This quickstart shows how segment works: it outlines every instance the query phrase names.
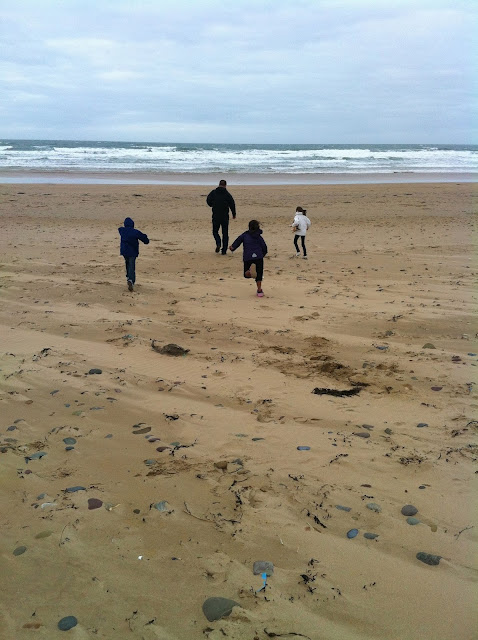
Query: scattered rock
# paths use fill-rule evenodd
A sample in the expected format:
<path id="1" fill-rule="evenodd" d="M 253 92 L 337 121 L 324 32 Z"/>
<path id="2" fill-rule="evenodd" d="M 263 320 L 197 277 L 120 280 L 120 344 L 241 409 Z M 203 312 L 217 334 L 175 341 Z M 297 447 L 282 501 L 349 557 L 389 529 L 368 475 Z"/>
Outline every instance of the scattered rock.
<path id="1" fill-rule="evenodd" d="M 70 487 L 65 490 L 66 492 L 71 493 L 77 492 L 80 491 L 86 491 L 86 488 L 82 486 L 73 486 L 75 487 Z"/>
<path id="2" fill-rule="evenodd" d="M 250 440 L 255 441 L 261 441 L 266 439 L 262 437 L 261 437 L 254 437 Z"/>
<path id="3" fill-rule="evenodd" d="M 347 532 L 347 538 L 351 539 L 356 537 L 357 536 L 359 532 L 358 529 L 352 529 Z"/>
<path id="4" fill-rule="evenodd" d="M 435 566 L 439 564 L 441 557 L 441 556 L 431 554 L 423 552 L 420 552 L 416 554 L 416 558 L 422 562 L 426 564 L 431 566 Z"/>
<path id="5" fill-rule="evenodd" d="M 98 374 L 96 375 L 102 374 L 102 370 L 98 368 L 91 368 L 88 373 L 89 375 L 93 375 Z"/>
<path id="6" fill-rule="evenodd" d="M 268 561 L 255 561 L 253 565 L 253 575 L 260 575 L 265 572 L 267 576 L 272 576 L 274 572 L 274 566 L 272 562 Z"/>
<path id="7" fill-rule="evenodd" d="M 343 506 L 341 505 L 335 505 L 338 510 L 342 510 L 348 512 L 352 511 L 350 507 Z"/>
<path id="8" fill-rule="evenodd" d="M 388 435 L 392 435 L 393 432 L 391 428 L 387 428 L 383 431 Z"/>
<path id="9" fill-rule="evenodd" d="M 149 433 L 151 431 L 151 427 L 149 426 L 145 426 L 147 427 L 143 427 L 132 432 L 134 435 L 143 434 Z M 137 426 L 136 424 L 135 426 Z"/>
<path id="10" fill-rule="evenodd" d="M 168 344 L 161 347 L 155 344 L 155 339 L 152 342 L 152 347 L 157 353 L 173 356 L 181 356 L 185 355 L 191 350 L 185 349 L 178 345 L 173 343 Z"/>
<path id="11" fill-rule="evenodd" d="M 368 509 L 377 513 L 380 513 L 382 510 L 381 506 L 375 503 L 368 503 L 366 506 Z"/>
<path id="12" fill-rule="evenodd" d="M 428 423 L 418 423 L 417 426 L 417 428 L 423 428 L 428 427 Z"/>
<path id="13" fill-rule="evenodd" d="M 357 386 L 352 389 L 340 390 L 325 388 L 314 388 L 312 392 L 317 395 L 330 395 L 336 397 L 347 397 L 356 395 L 360 393 L 364 385 L 362 384 L 359 386 Z"/>
<path id="14" fill-rule="evenodd" d="M 436 391 L 440 391 L 444 388 L 440 386 L 434 386 L 430 388 L 432 389 L 430 390 Z"/>
<path id="15" fill-rule="evenodd" d="M 35 535 L 36 540 L 37 539 L 41 539 L 49 537 L 51 534 L 52 536 L 53 531 L 47 530 L 45 531 L 43 531 Z"/>
<path id="16" fill-rule="evenodd" d="M 223 460 L 213 463 L 216 468 L 224 470 L 227 469 L 227 465 L 228 465 L 227 461 Z"/>
<path id="17" fill-rule="evenodd" d="M 416 525 L 420 523 L 420 520 L 414 517 L 408 517 L 407 520 L 406 520 L 409 525 Z"/>
<path id="18" fill-rule="evenodd" d="M 436 349 L 436 347 L 431 343 L 427 343 L 421 348 L 426 349 Z"/>
<path id="19" fill-rule="evenodd" d="M 401 511 L 402 515 L 407 516 L 414 516 L 417 512 L 418 514 L 418 510 L 415 506 L 411 505 L 406 505 L 402 507 Z"/>
<path id="20" fill-rule="evenodd" d="M 203 613 L 209 622 L 213 622 L 230 615 L 234 606 L 240 606 L 240 604 L 232 600 L 220 597 L 211 597 L 204 602 L 202 606 Z"/>
<path id="21" fill-rule="evenodd" d="M 302 451 L 307 451 L 311 449 L 311 447 L 309 446 L 299 446 L 298 445 L 297 450 Z"/>
<path id="22" fill-rule="evenodd" d="M 154 508 L 161 512 L 171 512 L 171 510 L 167 501 L 161 501 L 157 503 L 152 504 Z"/>
<path id="23" fill-rule="evenodd" d="M 363 534 L 366 539 L 368 539 L 372 540 L 377 538 L 379 534 L 371 533 L 367 532 Z"/>
<path id="24" fill-rule="evenodd" d="M 35 453 L 30 456 L 26 456 L 24 460 L 28 462 L 30 460 L 40 459 L 48 454 L 45 453 L 47 452 L 41 451 Z"/>
<path id="25" fill-rule="evenodd" d="M 366 424 L 362 424 L 362 428 L 369 430 L 369 431 L 374 429 L 374 426 Z"/>
<path id="26" fill-rule="evenodd" d="M 358 437 L 365 438 L 365 439 L 370 438 L 370 433 L 366 432 L 353 432 L 352 436 L 353 435 L 354 435 Z"/>
<path id="27" fill-rule="evenodd" d="M 18 556 L 21 555 L 26 552 L 27 548 L 26 546 L 20 546 L 15 549 L 14 548 L 13 554 L 14 556 Z"/>
<path id="28" fill-rule="evenodd" d="M 67 631 L 73 628 L 77 625 L 78 622 L 75 616 L 68 616 L 63 618 L 58 622 L 58 628 L 63 631 Z"/>
<path id="29" fill-rule="evenodd" d="M 95 498 L 89 498 L 88 501 L 88 510 L 92 510 L 100 508 L 103 504 L 102 500 Z"/>
<path id="30" fill-rule="evenodd" d="M 77 440 L 73 437 L 67 437 L 63 439 L 63 442 L 67 445 L 73 445 L 77 443 Z"/>

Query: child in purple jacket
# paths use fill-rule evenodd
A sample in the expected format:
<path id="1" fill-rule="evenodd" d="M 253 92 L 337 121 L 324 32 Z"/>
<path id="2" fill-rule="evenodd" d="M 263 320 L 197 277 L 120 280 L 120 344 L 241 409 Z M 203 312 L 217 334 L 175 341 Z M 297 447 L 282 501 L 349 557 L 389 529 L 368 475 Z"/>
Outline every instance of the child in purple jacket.
<path id="1" fill-rule="evenodd" d="M 258 220 L 251 220 L 248 226 L 248 230 L 241 234 L 232 244 L 229 248 L 232 253 L 243 243 L 244 278 L 255 278 L 257 287 L 257 296 L 261 297 L 265 296 L 262 290 L 263 266 L 263 259 L 267 254 L 267 246 L 262 236 L 262 232 Z"/>

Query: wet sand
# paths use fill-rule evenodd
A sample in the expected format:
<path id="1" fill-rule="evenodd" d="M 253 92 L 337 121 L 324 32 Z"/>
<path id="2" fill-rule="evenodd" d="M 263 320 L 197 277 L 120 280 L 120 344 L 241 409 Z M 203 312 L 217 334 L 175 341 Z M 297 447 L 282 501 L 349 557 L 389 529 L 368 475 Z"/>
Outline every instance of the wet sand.
<path id="1" fill-rule="evenodd" d="M 254 284 L 242 277 L 241 255 L 215 255 L 205 196 L 215 183 L 207 186 L 1 184 L 2 204 L 0 348 L 1 574 L 0 638 L 56 638 L 58 620 L 74 615 L 79 623 L 68 633 L 75 638 L 195 639 L 295 637 L 355 640 L 413 638 L 471 640 L 477 636 L 476 472 L 477 447 L 476 186 L 472 184 L 422 184 L 229 186 L 237 202 L 238 219 L 230 223 L 230 240 L 246 229 L 249 218 L 260 219 L 270 251 L 265 263 L 264 298 L 254 297 Z M 117 229 L 127 215 L 152 241 L 139 249 L 136 291 L 127 291 Z M 307 261 L 295 258 L 289 225 L 299 203 L 311 219 Z M 208 622 L 201 608 L 209 597 L 225 597 L 238 603 L 227 618 Z M 265 589 L 252 564 L 260 559 L 275 564 Z M 157 352 L 171 342 L 188 351 L 177 357 Z M 418 524 L 408 524 L 403 505 L 414 505 Z"/>

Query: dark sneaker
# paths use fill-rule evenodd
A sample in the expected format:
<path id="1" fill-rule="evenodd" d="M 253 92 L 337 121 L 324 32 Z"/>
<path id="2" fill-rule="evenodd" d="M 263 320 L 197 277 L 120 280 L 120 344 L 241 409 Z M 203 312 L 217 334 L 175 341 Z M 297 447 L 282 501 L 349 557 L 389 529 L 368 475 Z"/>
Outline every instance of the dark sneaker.
<path id="1" fill-rule="evenodd" d="M 134 291 L 134 286 L 132 281 L 130 280 L 127 281 L 128 289 L 130 292 Z"/>
<path id="2" fill-rule="evenodd" d="M 217 253 L 219 253 L 221 249 L 221 246 L 219 245 L 217 245 L 215 251 Z"/>

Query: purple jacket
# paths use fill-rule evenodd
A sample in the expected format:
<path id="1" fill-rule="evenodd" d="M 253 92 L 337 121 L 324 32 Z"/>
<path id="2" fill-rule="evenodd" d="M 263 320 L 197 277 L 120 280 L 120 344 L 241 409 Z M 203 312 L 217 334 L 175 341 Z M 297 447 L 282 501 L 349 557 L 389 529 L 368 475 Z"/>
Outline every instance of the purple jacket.
<path id="1" fill-rule="evenodd" d="M 264 240 L 261 236 L 263 230 L 259 230 L 255 232 L 246 231 L 237 238 L 230 247 L 233 251 L 243 244 L 243 260 L 246 261 L 257 259 L 261 259 L 266 256 L 268 251 L 267 246 Z"/>

